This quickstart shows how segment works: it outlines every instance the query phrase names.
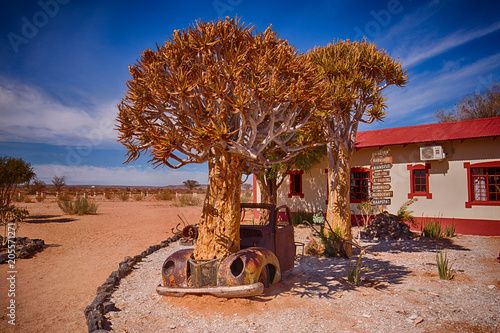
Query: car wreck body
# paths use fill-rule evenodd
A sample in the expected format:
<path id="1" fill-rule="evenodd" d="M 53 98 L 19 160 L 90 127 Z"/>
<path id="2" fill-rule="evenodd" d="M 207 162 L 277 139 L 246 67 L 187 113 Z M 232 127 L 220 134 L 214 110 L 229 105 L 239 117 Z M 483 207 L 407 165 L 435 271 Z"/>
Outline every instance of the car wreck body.
<path id="1" fill-rule="evenodd" d="M 220 297 L 247 297 L 261 294 L 265 288 L 280 281 L 282 272 L 287 272 L 293 268 L 295 252 L 294 234 L 288 207 L 284 206 L 277 207 L 269 204 L 241 204 L 242 216 L 242 222 L 240 226 L 241 250 L 222 259 L 208 260 L 196 260 L 192 259 L 193 248 L 185 249 L 175 252 L 166 259 L 162 267 L 163 285 L 157 286 L 157 292 L 162 295 L 171 296 L 183 296 L 187 294 L 208 294 Z"/>

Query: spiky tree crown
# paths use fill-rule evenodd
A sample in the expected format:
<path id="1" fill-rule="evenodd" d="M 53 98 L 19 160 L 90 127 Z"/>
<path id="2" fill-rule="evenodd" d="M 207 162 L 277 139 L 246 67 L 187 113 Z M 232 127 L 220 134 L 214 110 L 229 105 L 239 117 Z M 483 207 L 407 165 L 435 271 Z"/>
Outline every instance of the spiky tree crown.
<path id="1" fill-rule="evenodd" d="M 172 37 L 155 51 L 146 49 L 137 63 L 129 68 L 133 79 L 127 82 L 128 92 L 119 105 L 119 141 L 128 148 L 128 161 L 138 158 L 140 154 L 149 151 L 153 162 L 177 168 L 188 163 L 201 163 L 206 162 L 210 149 L 215 148 L 244 157 L 247 161 L 247 172 L 270 166 L 269 155 L 280 156 L 275 162 L 289 158 L 311 142 L 311 135 L 297 139 L 297 132 L 304 127 L 311 115 L 312 108 L 321 96 L 318 75 L 310 64 L 299 59 L 296 50 L 269 28 L 262 33 L 256 33 L 253 27 L 243 26 L 238 19 L 227 19 L 214 22 L 200 22 L 184 31 L 175 31 Z"/>

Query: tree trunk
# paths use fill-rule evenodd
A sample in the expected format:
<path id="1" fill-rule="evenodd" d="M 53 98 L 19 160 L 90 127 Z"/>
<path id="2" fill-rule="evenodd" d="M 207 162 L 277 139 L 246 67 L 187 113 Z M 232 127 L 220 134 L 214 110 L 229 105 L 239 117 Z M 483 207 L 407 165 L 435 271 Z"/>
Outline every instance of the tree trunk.
<path id="1" fill-rule="evenodd" d="M 267 174 L 261 174 L 256 176 L 257 178 L 261 193 L 261 203 L 264 203 L 277 205 L 277 196 L 278 182 L 276 178 L 272 177 L 267 177 Z"/>
<path id="2" fill-rule="evenodd" d="M 342 237 L 347 240 L 352 241 L 351 226 L 350 195 L 350 163 L 348 154 L 342 144 L 336 145 L 335 150 L 333 144 L 328 146 L 328 150 L 333 149 L 336 151 L 329 151 L 333 156 L 333 161 L 336 165 L 330 165 L 328 174 L 329 190 L 329 194 L 327 212 L 326 218 L 333 230 L 339 229 Z M 346 246 L 346 253 L 350 256 L 352 253 L 352 246 L 348 243 Z M 338 172 L 335 176 L 335 171 L 337 168 L 338 163 Z"/>
<path id="3" fill-rule="evenodd" d="M 208 160 L 209 166 L 209 182 L 199 227 L 199 235 L 193 255 L 195 259 L 212 259 L 224 257 L 239 250 L 240 248 L 240 200 L 243 159 L 236 155 L 229 154 L 223 151 L 212 149 Z"/>

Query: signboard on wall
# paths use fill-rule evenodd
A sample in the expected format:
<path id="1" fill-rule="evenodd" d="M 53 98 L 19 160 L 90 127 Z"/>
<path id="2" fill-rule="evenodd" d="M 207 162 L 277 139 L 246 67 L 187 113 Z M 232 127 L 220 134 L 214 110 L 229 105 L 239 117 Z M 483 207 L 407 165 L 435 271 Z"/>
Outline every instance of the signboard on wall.
<path id="1" fill-rule="evenodd" d="M 382 206 L 391 204 L 391 197 L 393 197 L 393 191 L 389 191 L 392 187 L 390 183 L 391 181 L 390 170 L 393 165 L 393 157 L 389 156 L 390 152 L 390 149 L 384 149 L 372 153 L 372 156 L 370 161 L 371 165 L 371 182 L 372 186 L 371 201 L 372 205 L 379 205 L 382 212 Z"/>

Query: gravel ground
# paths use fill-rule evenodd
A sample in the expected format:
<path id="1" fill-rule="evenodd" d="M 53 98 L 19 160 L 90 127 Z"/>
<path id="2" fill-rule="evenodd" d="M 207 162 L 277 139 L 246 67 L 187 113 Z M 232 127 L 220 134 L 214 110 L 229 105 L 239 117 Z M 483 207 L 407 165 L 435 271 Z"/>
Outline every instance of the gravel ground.
<path id="1" fill-rule="evenodd" d="M 279 284 L 272 286 L 263 295 L 247 299 L 224 299 L 208 296 L 187 296 L 180 298 L 159 296 L 154 290 L 161 280 L 161 265 L 170 253 L 185 247 L 176 243 L 149 256 L 128 276 L 123 279 L 111 298 L 117 309 L 106 315 L 110 329 L 120 332 L 324 332 L 500 332 L 499 318 L 500 314 L 500 264 L 497 258 L 500 251 L 500 237 L 460 236 L 450 239 L 419 239 L 395 241 L 375 241 L 361 240 L 362 246 L 371 246 L 370 250 L 379 255 L 364 255 L 362 265 L 370 271 L 362 271 L 361 286 L 354 286 L 346 282 L 346 270 L 349 266 L 349 260 L 298 255 L 295 267 Z M 436 258 L 436 249 L 441 249 L 447 254 L 455 275 L 451 281 L 440 280 L 437 273 Z M 309 234 L 309 230 L 296 228 L 297 241 L 305 241 Z M 358 255 L 353 255 L 351 260 L 354 265 Z"/>

